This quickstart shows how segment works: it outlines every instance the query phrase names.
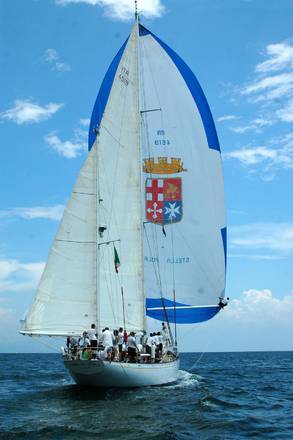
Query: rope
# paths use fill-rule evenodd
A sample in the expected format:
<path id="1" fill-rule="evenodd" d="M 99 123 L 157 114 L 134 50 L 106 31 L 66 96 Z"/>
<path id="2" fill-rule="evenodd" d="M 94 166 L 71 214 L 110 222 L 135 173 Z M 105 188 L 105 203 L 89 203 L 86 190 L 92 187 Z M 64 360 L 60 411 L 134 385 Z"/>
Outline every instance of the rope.
<path id="1" fill-rule="evenodd" d="M 200 355 L 196 362 L 190 367 L 188 371 L 191 372 L 194 368 L 195 370 L 195 368 L 201 360 L 203 356 L 206 352 L 207 351 L 203 351 Z"/>
<path id="2" fill-rule="evenodd" d="M 50 344 L 47 343 L 41 339 L 36 339 L 36 337 L 32 336 L 30 337 L 34 338 L 34 340 L 43 345 L 49 348 L 54 350 L 55 351 L 59 353 L 60 349 L 58 347 L 58 349 L 54 346 Z"/>

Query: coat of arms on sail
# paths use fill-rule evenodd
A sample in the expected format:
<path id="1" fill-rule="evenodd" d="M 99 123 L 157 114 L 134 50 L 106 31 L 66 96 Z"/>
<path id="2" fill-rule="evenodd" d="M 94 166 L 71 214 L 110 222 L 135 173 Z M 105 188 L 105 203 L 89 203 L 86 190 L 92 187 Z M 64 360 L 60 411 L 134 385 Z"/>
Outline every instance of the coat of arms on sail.
<path id="1" fill-rule="evenodd" d="M 151 222 L 161 224 L 163 225 L 178 222 L 182 219 L 183 212 L 182 211 L 182 183 L 181 178 L 148 178 L 146 181 L 146 219 Z"/>

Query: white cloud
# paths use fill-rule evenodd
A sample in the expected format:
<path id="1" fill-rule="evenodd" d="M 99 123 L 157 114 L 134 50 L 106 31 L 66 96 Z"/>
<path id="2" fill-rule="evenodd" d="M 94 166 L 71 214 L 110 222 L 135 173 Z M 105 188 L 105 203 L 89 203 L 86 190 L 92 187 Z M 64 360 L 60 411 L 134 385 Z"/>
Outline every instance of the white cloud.
<path id="1" fill-rule="evenodd" d="M 292 292 L 282 297 L 278 297 L 269 289 L 255 289 L 251 288 L 242 292 L 238 298 L 231 298 L 229 304 L 224 310 L 217 314 L 215 318 L 206 322 L 190 326 L 188 330 L 182 329 L 183 325 L 178 327 L 178 336 L 180 347 L 182 351 L 196 351 L 200 352 L 215 351 L 248 351 L 252 350 L 256 351 L 271 350 L 292 350 L 293 312 L 293 294 Z M 187 333 L 191 336 L 186 338 Z"/>
<path id="2" fill-rule="evenodd" d="M 87 132 L 80 130 L 75 130 L 73 140 L 63 141 L 57 136 L 56 132 L 52 132 L 48 134 L 45 138 L 45 142 L 52 148 L 60 155 L 70 159 L 75 158 L 81 154 L 81 153 L 87 149 L 87 145 L 86 140 L 87 136 Z"/>
<path id="3" fill-rule="evenodd" d="M 271 107 L 278 119 L 283 122 L 293 122 L 293 74 L 292 70 L 293 64 L 293 45 L 289 42 L 282 42 L 280 43 L 271 44 L 266 47 L 266 55 L 268 59 L 256 65 L 255 70 L 256 74 L 256 78 L 241 89 L 241 94 L 248 97 L 249 101 L 267 108 Z"/>
<path id="4" fill-rule="evenodd" d="M 239 119 L 239 117 L 234 115 L 225 115 L 223 116 L 218 118 L 217 121 L 220 122 L 235 120 Z"/>
<path id="5" fill-rule="evenodd" d="M 45 58 L 48 63 L 56 70 L 63 72 L 67 72 L 71 70 L 71 66 L 67 63 L 60 61 L 60 57 L 58 53 L 55 49 L 51 48 L 49 49 L 47 49 L 45 53 Z"/>
<path id="6" fill-rule="evenodd" d="M 275 161 L 278 152 L 269 148 L 259 146 L 261 147 L 248 147 L 231 151 L 232 152 L 224 153 L 223 156 L 225 158 L 230 158 L 237 159 L 244 165 L 254 165 L 268 160 Z"/>
<path id="7" fill-rule="evenodd" d="M 248 131 L 253 131 L 259 133 L 262 131 L 263 127 L 273 125 L 274 121 L 272 120 L 266 119 L 262 117 L 258 117 L 250 122 L 249 124 L 240 126 L 233 127 L 229 128 L 234 132 L 237 133 L 242 134 Z"/>
<path id="8" fill-rule="evenodd" d="M 280 70 L 286 68 L 293 68 L 293 46 L 285 42 L 282 43 L 270 44 L 266 47 L 266 53 L 269 58 L 265 61 L 261 63 L 257 64 L 256 69 L 255 67 L 256 72 L 265 72 L 263 73 Z"/>
<path id="9" fill-rule="evenodd" d="M 262 260 L 270 261 L 271 260 L 278 260 L 283 259 L 286 257 L 283 255 L 277 255 L 269 254 L 271 255 L 263 254 L 233 254 L 229 253 L 228 255 L 228 259 L 231 258 L 239 258 L 243 259 L 243 258 L 257 261 Z"/>
<path id="10" fill-rule="evenodd" d="M 14 122 L 19 125 L 33 123 L 37 123 L 48 119 L 52 117 L 63 105 L 63 104 L 52 103 L 42 106 L 29 100 L 16 100 L 14 103 L 14 107 L 0 113 L 0 118 L 8 120 Z"/>
<path id="11" fill-rule="evenodd" d="M 266 94 L 262 95 L 258 95 L 257 102 L 265 100 L 269 100 L 278 99 L 287 95 L 293 91 L 293 73 L 281 73 L 278 75 L 272 76 L 268 76 L 263 78 L 259 78 L 251 84 L 244 87 L 241 93 L 244 95 L 256 94 L 260 92 L 262 93 L 265 92 Z"/>
<path id="12" fill-rule="evenodd" d="M 276 113 L 277 115 L 282 121 L 287 122 L 293 122 L 293 99 L 291 99 L 283 108 L 279 109 Z"/>
<path id="13" fill-rule="evenodd" d="M 287 322 L 293 327 L 293 322 L 292 318 L 293 314 L 293 292 L 281 298 L 274 297 L 270 289 L 259 290 L 253 289 L 248 290 L 244 291 L 239 299 L 233 299 L 225 310 L 225 318 L 231 320 L 244 323 L 248 325 L 252 322 L 259 324 L 265 324 L 269 322 L 271 326 L 276 323 Z"/>
<path id="14" fill-rule="evenodd" d="M 1 323 L 5 322 L 6 324 L 6 321 L 10 321 L 12 316 L 12 310 L 13 309 L 7 308 L 0 307 L 0 317 Z"/>
<path id="15" fill-rule="evenodd" d="M 56 206 L 44 207 L 39 206 L 35 207 L 21 207 L 13 208 L 5 210 L 0 210 L 0 218 L 7 217 L 18 217 L 26 219 L 36 219 L 40 218 L 52 220 L 60 220 L 62 216 L 64 209 L 64 205 L 54 205 Z"/>
<path id="16" fill-rule="evenodd" d="M 34 263 L 22 263 L 17 260 L 6 260 L 2 259 L 0 262 L 0 292 L 21 292 L 30 290 L 36 288 L 45 265 L 46 264 L 42 262 Z"/>
<path id="17" fill-rule="evenodd" d="M 58 52 L 54 49 L 50 48 L 52 49 L 47 49 L 46 52 L 46 61 L 51 62 L 56 61 L 59 57 Z"/>
<path id="18" fill-rule="evenodd" d="M 79 119 L 81 120 L 79 121 L 82 126 L 89 127 L 90 123 L 90 119 L 86 118 L 81 118 L 83 119 Z"/>
<path id="19" fill-rule="evenodd" d="M 105 11 L 105 15 L 113 19 L 117 20 L 126 21 L 134 18 L 134 1 L 132 0 L 65 0 L 55 0 L 58 5 L 81 4 L 81 3 L 86 4 L 93 6 L 98 6 L 102 7 Z M 160 0 L 138 0 L 138 9 L 139 13 L 143 15 L 147 18 L 152 19 L 161 17 L 165 11 L 165 7 Z"/>
<path id="20" fill-rule="evenodd" d="M 287 255 L 293 252 L 293 223 L 254 223 L 237 226 L 231 226 L 229 229 L 229 248 L 234 249 L 269 250 L 275 252 L 280 252 L 284 255 Z"/>
<path id="21" fill-rule="evenodd" d="M 267 142 L 267 146 L 248 146 L 222 154 L 224 159 L 236 159 L 244 166 L 255 172 L 257 165 L 262 165 L 261 170 L 257 172 L 263 180 L 270 180 L 274 177 L 275 173 L 278 169 L 293 169 L 293 132 L 285 135 L 274 138 Z"/>

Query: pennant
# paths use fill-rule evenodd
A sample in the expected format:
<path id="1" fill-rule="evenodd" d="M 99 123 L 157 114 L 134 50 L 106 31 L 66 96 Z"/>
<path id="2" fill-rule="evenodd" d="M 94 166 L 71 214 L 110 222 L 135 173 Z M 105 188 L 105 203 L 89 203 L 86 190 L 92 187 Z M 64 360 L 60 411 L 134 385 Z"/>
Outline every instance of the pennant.
<path id="1" fill-rule="evenodd" d="M 116 273 L 118 273 L 118 269 L 120 266 L 120 261 L 117 250 L 116 249 L 115 244 L 114 247 L 114 261 L 115 269 Z"/>

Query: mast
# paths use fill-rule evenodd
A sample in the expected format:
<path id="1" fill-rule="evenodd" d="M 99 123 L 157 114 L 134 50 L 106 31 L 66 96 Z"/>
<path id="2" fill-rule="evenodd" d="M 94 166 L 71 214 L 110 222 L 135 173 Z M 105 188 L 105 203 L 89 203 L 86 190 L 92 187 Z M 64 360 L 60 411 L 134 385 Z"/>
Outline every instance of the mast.
<path id="1" fill-rule="evenodd" d="M 96 157 L 95 181 L 96 193 L 96 301 L 95 305 L 96 319 L 96 324 L 99 331 L 99 324 L 100 320 L 99 313 L 99 274 L 100 248 L 98 244 L 99 240 L 99 225 L 100 221 L 99 214 L 99 207 L 101 200 L 99 184 L 99 164 L 98 149 L 99 141 L 98 143 L 99 137 L 99 127 L 96 130 L 96 139 L 95 143 L 96 153 L 95 151 Z"/>
<path id="2" fill-rule="evenodd" d="M 138 140 L 139 160 L 138 162 L 139 172 L 141 176 L 142 164 L 142 158 L 141 135 L 141 122 L 140 99 L 140 68 L 139 37 L 139 16 L 137 6 L 137 0 L 135 0 L 135 18 L 136 40 L 136 66 L 137 88 L 137 98 L 138 124 Z M 141 214 L 141 231 L 140 235 L 141 249 L 142 273 L 141 278 L 141 293 L 143 301 L 143 306 L 142 310 L 143 316 L 143 326 L 146 331 L 146 315 L 145 304 L 144 281 L 144 243 L 143 236 L 144 232 L 143 227 L 143 214 L 142 191 L 142 175 L 140 181 L 140 192 L 141 196 L 139 209 Z"/>

